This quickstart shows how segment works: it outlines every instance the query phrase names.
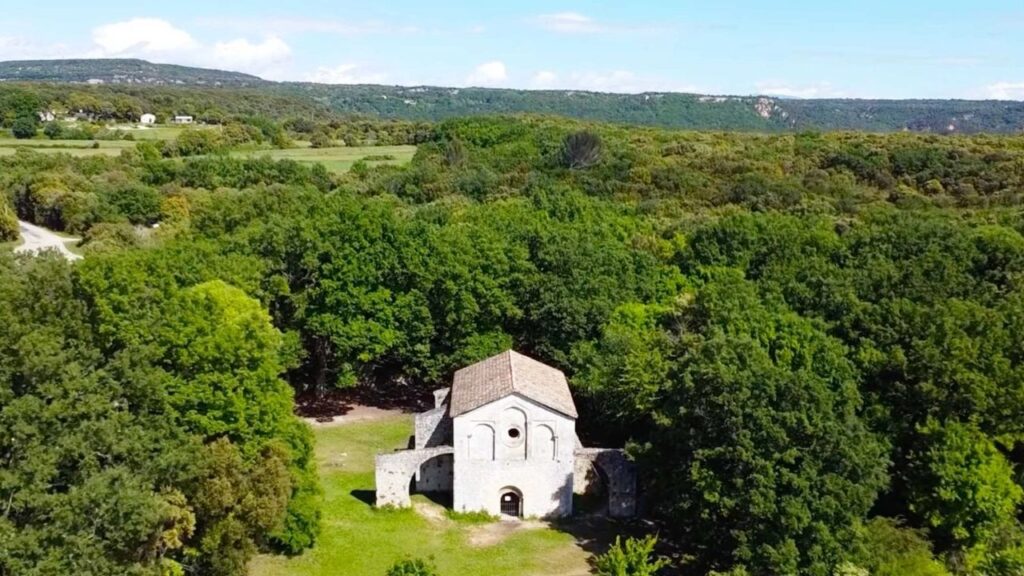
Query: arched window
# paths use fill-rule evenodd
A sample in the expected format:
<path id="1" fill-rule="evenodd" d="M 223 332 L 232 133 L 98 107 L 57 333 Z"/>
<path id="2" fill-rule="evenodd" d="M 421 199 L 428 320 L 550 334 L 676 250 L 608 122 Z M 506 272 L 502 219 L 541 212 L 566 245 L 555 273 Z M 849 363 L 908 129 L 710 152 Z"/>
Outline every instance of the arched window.
<path id="1" fill-rule="evenodd" d="M 504 457 L 508 459 L 526 460 L 527 454 L 527 420 L 526 413 L 519 408 L 511 407 L 504 410 L 501 421 L 502 439 L 504 446 Z"/>
<path id="2" fill-rule="evenodd" d="M 555 460 L 557 457 L 557 439 L 553 430 L 549 425 L 539 425 L 535 428 L 531 443 L 532 448 L 531 450 L 532 458 L 538 460 Z"/>
<path id="3" fill-rule="evenodd" d="M 490 425 L 484 424 L 477 424 L 474 428 L 469 438 L 469 457 L 473 460 L 494 460 L 494 451 L 495 437 L 494 430 Z"/>

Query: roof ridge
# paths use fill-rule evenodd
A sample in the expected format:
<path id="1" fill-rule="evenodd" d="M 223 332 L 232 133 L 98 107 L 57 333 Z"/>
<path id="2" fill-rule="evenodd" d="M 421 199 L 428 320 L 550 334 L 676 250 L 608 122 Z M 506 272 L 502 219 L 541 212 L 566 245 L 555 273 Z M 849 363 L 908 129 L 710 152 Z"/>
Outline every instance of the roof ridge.
<path id="1" fill-rule="evenodd" d="M 508 349 L 505 353 L 508 359 L 509 378 L 512 392 L 519 392 L 516 384 L 515 369 L 513 362 L 513 349 Z"/>

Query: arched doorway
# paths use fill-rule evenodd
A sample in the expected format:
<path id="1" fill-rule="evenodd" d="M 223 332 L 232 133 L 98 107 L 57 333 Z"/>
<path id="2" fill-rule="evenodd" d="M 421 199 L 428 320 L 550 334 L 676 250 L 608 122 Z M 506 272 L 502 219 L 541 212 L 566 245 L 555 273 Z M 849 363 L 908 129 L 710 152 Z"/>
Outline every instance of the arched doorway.
<path id="1" fill-rule="evenodd" d="M 517 489 L 509 487 L 501 490 L 500 495 L 500 511 L 502 515 L 518 518 L 523 518 L 523 500 L 521 492 Z"/>
<path id="2" fill-rule="evenodd" d="M 586 468 L 584 477 L 582 481 L 582 490 L 574 494 L 573 510 L 579 514 L 589 514 L 603 516 L 608 514 L 609 492 L 609 479 L 604 469 L 595 462 L 591 462 Z"/>

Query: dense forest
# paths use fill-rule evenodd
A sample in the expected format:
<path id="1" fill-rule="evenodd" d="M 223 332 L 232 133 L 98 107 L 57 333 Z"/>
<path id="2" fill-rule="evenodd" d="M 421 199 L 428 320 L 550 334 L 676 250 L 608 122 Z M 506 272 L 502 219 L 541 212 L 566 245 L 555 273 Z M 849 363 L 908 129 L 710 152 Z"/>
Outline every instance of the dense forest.
<path id="1" fill-rule="evenodd" d="M 117 111 L 120 100 L 134 100 L 149 111 L 161 114 L 186 113 L 209 122 L 238 113 L 252 114 L 258 111 L 282 119 L 292 116 L 354 115 L 393 120 L 436 121 L 473 115 L 530 113 L 552 115 L 598 121 L 688 129 L 787 132 L 807 130 L 858 130 L 878 132 L 907 131 L 938 133 L 1020 133 L 1024 128 L 1024 103 L 1004 101 L 925 100 L 790 99 L 755 96 L 726 96 L 668 93 L 619 94 L 561 90 L 519 90 L 482 88 L 412 87 L 369 85 L 336 85 L 265 81 L 245 74 L 161 64 L 137 60 L 98 59 L 0 62 L 0 84 L 14 84 L 30 81 L 80 84 L 46 88 L 44 83 L 22 84 L 22 89 L 39 90 L 43 105 L 75 110 L 82 108 L 76 100 L 98 99 Z M 105 82 L 102 86 L 83 85 L 90 80 Z M 119 118 L 138 120 L 126 114 Z M 69 91 L 79 96 L 64 96 Z"/>
<path id="2" fill-rule="evenodd" d="M 566 370 L 580 405 L 583 437 L 626 446 L 640 468 L 648 514 L 681 556 L 686 574 L 1019 575 L 1024 568 L 1022 467 L 1024 463 L 1024 137 L 803 132 L 777 135 L 673 131 L 537 117 L 457 118 L 424 128 L 411 165 L 371 167 L 362 162 L 340 176 L 285 160 L 166 156 L 144 142 L 116 157 L 77 158 L 24 151 L 0 159 L 5 214 L 83 235 L 86 259 L 74 265 L 52 258 L 0 257 L 0 429 L 0 574 L 240 574 L 256 549 L 293 554 L 316 542 L 320 493 L 310 459 L 310 434 L 291 413 L 293 397 L 358 386 L 364 395 L 416 397 L 445 382 L 455 368 L 510 347 Z"/>

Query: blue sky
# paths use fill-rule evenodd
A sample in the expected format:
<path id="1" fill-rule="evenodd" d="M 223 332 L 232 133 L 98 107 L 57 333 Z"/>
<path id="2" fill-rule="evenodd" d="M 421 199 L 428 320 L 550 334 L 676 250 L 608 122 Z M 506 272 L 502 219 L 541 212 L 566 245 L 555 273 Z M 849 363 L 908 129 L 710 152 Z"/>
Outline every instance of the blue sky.
<path id="1" fill-rule="evenodd" d="M 725 94 L 767 94 L 796 97 L 976 98 L 1024 99 L 1024 0 L 865 0 L 850 2 L 763 0 L 586 2 L 492 1 L 427 2 L 407 0 L 387 2 L 309 0 L 228 2 L 204 0 L 90 2 L 49 0 L 44 11 L 22 1 L 5 8 L 0 25 L 0 59 L 71 57 L 140 57 L 155 61 L 235 69 L 278 80 L 581 89 L 628 92 L 673 90 Z"/>

